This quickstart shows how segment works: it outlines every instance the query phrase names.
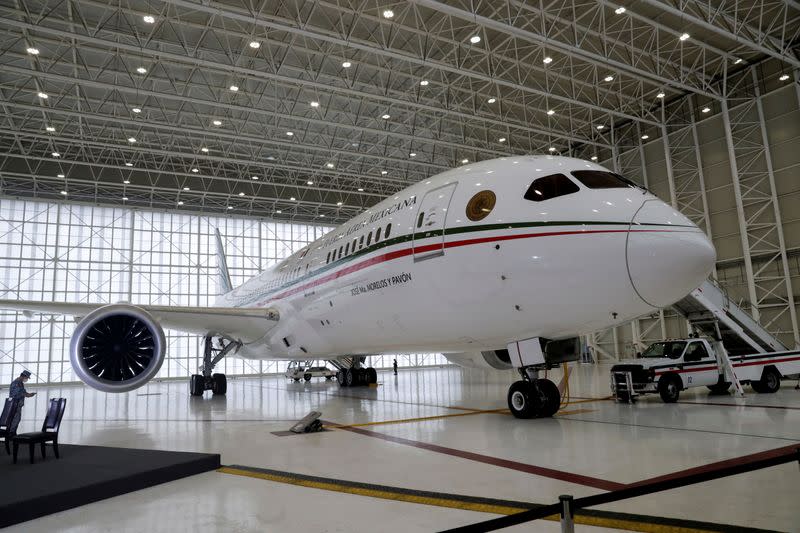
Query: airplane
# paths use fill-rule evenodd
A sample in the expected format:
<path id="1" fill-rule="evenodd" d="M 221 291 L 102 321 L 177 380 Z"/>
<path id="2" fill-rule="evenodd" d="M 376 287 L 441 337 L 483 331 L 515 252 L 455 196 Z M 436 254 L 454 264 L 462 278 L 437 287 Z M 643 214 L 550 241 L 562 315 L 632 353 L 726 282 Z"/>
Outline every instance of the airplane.
<path id="1" fill-rule="evenodd" d="M 190 378 L 190 394 L 202 395 L 205 390 L 226 394 L 226 375 L 213 373 L 214 367 L 225 355 L 251 359 L 294 360 L 323 359 L 338 363 L 340 386 L 364 385 L 377 382 L 376 370 L 362 365 L 367 355 L 403 352 L 439 352 L 456 365 L 489 369 L 518 369 L 521 379 L 510 386 L 507 397 L 509 409 L 516 418 L 550 417 L 559 409 L 560 393 L 554 382 L 538 376 L 542 370 L 579 358 L 578 336 L 623 323 L 678 301 L 705 280 L 715 264 L 716 252 L 708 237 L 691 221 L 645 189 L 592 161 L 548 155 L 503 157 L 450 169 L 394 194 L 241 285 L 232 288 L 219 232 L 216 239 L 221 294 L 211 307 L 180 307 L 124 303 L 100 304 L 0 300 L 0 308 L 32 313 L 73 315 L 78 322 L 70 344 L 70 360 L 78 377 L 93 388 L 107 392 L 127 392 L 145 384 L 159 372 L 167 350 L 162 327 L 204 335 L 203 372 Z"/>

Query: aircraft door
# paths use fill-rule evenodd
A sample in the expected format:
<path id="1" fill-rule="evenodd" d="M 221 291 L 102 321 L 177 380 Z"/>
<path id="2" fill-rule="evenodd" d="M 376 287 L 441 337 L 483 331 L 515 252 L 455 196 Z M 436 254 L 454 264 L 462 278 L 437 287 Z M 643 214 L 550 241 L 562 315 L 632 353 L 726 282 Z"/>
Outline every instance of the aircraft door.
<path id="1" fill-rule="evenodd" d="M 457 185 L 457 181 L 430 190 L 424 196 L 420 204 L 419 209 L 414 220 L 413 247 L 415 261 L 436 257 L 444 255 L 444 233 L 449 205 Z"/>

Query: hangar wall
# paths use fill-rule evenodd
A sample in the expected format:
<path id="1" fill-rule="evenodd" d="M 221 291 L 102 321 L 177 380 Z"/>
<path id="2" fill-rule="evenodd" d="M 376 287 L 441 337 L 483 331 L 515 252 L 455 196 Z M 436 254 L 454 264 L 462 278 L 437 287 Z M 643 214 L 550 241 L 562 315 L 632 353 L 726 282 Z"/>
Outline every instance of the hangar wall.
<path id="1" fill-rule="evenodd" d="M 16 299 L 112 303 L 120 301 L 149 304 L 206 306 L 212 304 L 217 291 L 214 227 L 223 234 L 232 280 L 237 285 L 329 231 L 330 227 L 306 224 L 283 223 L 253 218 L 204 216 L 181 213 L 0 198 L 0 299 Z M 73 327 L 71 318 L 42 316 L 25 317 L 22 313 L 0 311 L 0 383 L 8 383 L 24 369 L 31 370 L 34 383 L 78 382 L 69 363 L 68 346 Z M 197 371 L 202 345 L 200 336 L 167 330 L 168 354 L 158 378 L 185 377 Z M 226 358 L 221 363 L 223 372 L 230 375 L 275 373 L 285 371 L 286 362 L 254 361 Z M 442 356 L 431 354 L 405 354 L 397 360 L 403 366 L 439 364 Z M 372 364 L 379 367 L 390 367 L 392 356 L 376 357 Z"/>
<path id="2" fill-rule="evenodd" d="M 691 123 L 694 116 L 697 146 L 695 150 L 691 127 L 668 128 L 668 145 L 666 149 L 661 135 L 651 134 L 640 146 L 619 147 L 618 170 L 647 185 L 649 189 L 667 202 L 671 201 L 669 170 L 673 174 L 678 208 L 710 233 L 718 254 L 716 278 L 735 303 L 752 312 L 753 306 L 747 279 L 754 278 L 760 321 L 790 348 L 795 346 L 799 334 L 788 310 L 788 293 L 777 248 L 777 224 L 770 224 L 771 208 L 762 196 L 768 189 L 767 154 L 770 158 L 790 281 L 796 313 L 800 313 L 800 221 L 800 85 L 797 81 L 763 93 L 760 98 L 769 153 L 758 154 L 763 150 L 757 107 L 742 101 L 730 100 L 729 117 L 735 117 L 737 112 L 746 111 L 745 119 L 752 124 L 741 125 L 732 140 L 740 143 L 734 152 L 743 196 L 742 210 L 750 235 L 749 248 L 753 274 L 748 274 L 742 237 L 743 224 L 739 213 L 723 114 L 721 106 L 688 100 L 681 103 Z M 649 341 L 664 337 L 684 336 L 687 332 L 686 321 L 668 310 L 625 325 L 595 334 L 588 342 L 595 343 L 600 359 L 629 357 Z M 609 156 L 603 163 L 611 168 L 615 164 Z M 667 152 L 671 155 L 668 170 L 665 156 Z M 698 154 L 701 166 L 695 169 Z M 705 186 L 700 191 L 700 175 Z"/>

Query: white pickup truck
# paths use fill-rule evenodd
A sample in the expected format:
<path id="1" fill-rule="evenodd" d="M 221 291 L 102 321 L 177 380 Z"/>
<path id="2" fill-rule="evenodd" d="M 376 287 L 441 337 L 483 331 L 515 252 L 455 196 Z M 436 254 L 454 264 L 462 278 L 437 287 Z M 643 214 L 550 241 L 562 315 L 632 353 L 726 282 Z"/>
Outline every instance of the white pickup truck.
<path id="1" fill-rule="evenodd" d="M 724 362 L 718 354 L 723 348 L 720 342 L 701 338 L 691 338 L 662 341 L 652 344 L 636 359 L 623 360 L 611 368 L 611 391 L 619 401 L 631 401 L 638 395 L 658 392 L 665 403 L 672 403 L 677 401 L 682 390 L 692 387 L 705 386 L 714 393 L 724 393 L 730 388 L 731 382 L 725 379 Z M 749 383 L 755 392 L 772 393 L 778 391 L 782 377 L 800 373 L 800 351 L 785 351 L 728 357 L 740 384 Z"/>

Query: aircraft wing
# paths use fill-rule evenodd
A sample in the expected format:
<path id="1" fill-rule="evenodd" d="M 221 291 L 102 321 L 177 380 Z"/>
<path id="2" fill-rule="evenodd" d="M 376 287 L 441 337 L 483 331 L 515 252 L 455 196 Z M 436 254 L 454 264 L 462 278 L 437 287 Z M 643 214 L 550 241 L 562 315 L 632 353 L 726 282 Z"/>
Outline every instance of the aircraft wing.
<path id="1" fill-rule="evenodd" d="M 275 309 L 267 308 L 194 307 L 182 306 L 136 305 L 126 303 L 121 305 L 130 305 L 147 311 L 165 328 L 200 334 L 215 334 L 224 335 L 247 343 L 261 338 L 278 323 L 279 314 Z M 0 309 L 20 311 L 27 315 L 38 314 L 56 314 L 73 316 L 78 320 L 94 310 L 110 304 L 69 303 L 13 300 L 0 300 Z"/>

